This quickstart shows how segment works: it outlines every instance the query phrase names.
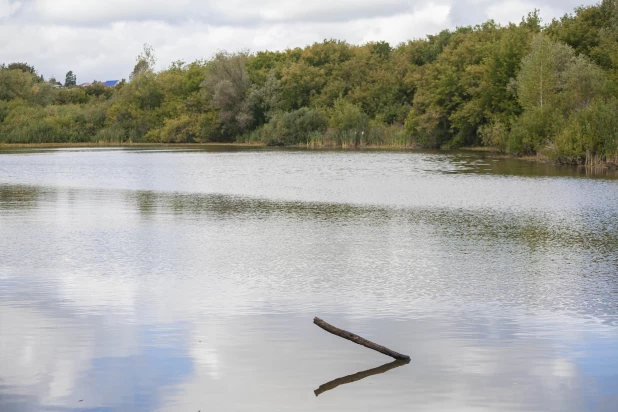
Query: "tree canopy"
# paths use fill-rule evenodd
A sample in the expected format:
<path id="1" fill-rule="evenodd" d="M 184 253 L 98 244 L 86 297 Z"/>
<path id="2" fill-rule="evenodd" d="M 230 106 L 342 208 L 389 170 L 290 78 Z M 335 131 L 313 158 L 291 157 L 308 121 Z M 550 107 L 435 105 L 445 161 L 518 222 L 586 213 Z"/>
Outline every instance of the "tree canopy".
<path id="1" fill-rule="evenodd" d="M 532 11 L 517 24 L 499 25 L 492 20 L 476 26 L 462 27 L 395 45 L 380 41 L 357 45 L 331 39 L 301 48 L 253 53 L 220 51 L 210 58 L 189 63 L 178 61 L 157 72 L 154 48 L 145 44 L 128 79 L 111 88 L 97 82 L 86 88 L 75 87 L 77 77 L 69 70 L 64 84 L 68 89 L 51 87 L 58 81 L 41 82 L 40 74 L 27 63 L 12 63 L 0 66 L 0 142 L 87 141 L 128 142 L 259 142 L 276 145 L 358 146 L 369 145 L 427 147 L 489 146 L 515 154 L 542 153 L 559 161 L 575 163 L 616 160 L 618 69 L 618 0 L 603 0 L 543 25 L 537 11 Z"/>
<path id="2" fill-rule="evenodd" d="M 67 87 L 75 86 L 77 82 L 77 79 L 75 74 L 71 71 L 68 71 L 65 77 L 65 82 L 64 86 Z"/>

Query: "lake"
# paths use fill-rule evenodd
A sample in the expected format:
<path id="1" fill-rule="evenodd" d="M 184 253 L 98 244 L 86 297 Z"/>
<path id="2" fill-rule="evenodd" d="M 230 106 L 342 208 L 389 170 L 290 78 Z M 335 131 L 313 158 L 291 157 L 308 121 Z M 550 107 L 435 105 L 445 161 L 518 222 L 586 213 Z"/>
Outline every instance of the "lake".
<path id="1" fill-rule="evenodd" d="M 6 150 L 0 153 L 0 411 L 410 411 L 617 411 L 618 395 L 618 175 L 516 160 L 499 160 L 474 152 L 320 151 L 227 147 Z M 393 359 L 329 334 L 312 323 L 315 316 L 411 357 L 410 364 L 392 364 Z"/>

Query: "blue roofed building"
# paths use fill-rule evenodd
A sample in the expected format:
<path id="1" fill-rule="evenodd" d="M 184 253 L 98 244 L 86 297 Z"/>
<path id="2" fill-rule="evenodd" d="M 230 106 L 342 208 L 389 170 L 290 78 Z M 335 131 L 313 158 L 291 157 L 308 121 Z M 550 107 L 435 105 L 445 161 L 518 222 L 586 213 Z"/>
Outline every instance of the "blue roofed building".
<path id="1" fill-rule="evenodd" d="M 109 80 L 104 82 L 104 85 L 108 87 L 112 87 L 117 86 L 115 85 L 119 83 L 119 80 Z"/>

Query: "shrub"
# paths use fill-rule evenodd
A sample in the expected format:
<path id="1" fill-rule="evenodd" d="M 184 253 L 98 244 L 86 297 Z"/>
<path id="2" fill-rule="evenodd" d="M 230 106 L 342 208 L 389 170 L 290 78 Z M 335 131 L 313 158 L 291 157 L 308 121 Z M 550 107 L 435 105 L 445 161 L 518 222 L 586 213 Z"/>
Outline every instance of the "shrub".
<path id="1" fill-rule="evenodd" d="M 341 132 L 360 131 L 365 131 L 368 127 L 368 117 L 357 104 L 355 105 L 342 98 L 338 98 L 334 103 L 334 106 L 330 113 L 329 126 L 331 128 Z"/>
<path id="2" fill-rule="evenodd" d="M 184 114 L 177 118 L 170 118 L 166 119 L 164 125 L 160 128 L 151 130 L 145 135 L 145 139 L 152 142 L 173 143 L 187 143 L 210 142 L 217 140 L 217 126 L 216 117 L 212 114 L 189 115 Z"/>
<path id="3" fill-rule="evenodd" d="M 546 152 L 548 156 L 561 163 L 582 163 L 591 164 L 598 163 L 612 159 L 618 154 L 618 101 L 614 99 L 605 101 L 599 99 L 592 102 L 589 106 L 572 114 L 562 129 L 556 136 L 553 143 Z"/>
<path id="4" fill-rule="evenodd" d="M 512 127 L 507 139 L 507 144 L 506 148 L 509 153 L 520 154 L 534 154 L 542 147 L 550 142 L 552 137 L 559 131 L 564 120 L 561 114 L 556 110 L 543 109 L 539 107 L 524 112 L 521 117 L 516 120 Z"/>
<path id="5" fill-rule="evenodd" d="M 292 145 L 302 143 L 308 143 L 310 135 L 314 132 L 325 132 L 327 125 L 327 120 L 323 113 L 316 109 L 303 108 L 290 112 L 277 112 L 271 119 L 261 130 L 262 141 L 268 145 Z"/>
<path id="6" fill-rule="evenodd" d="M 503 123 L 499 121 L 496 121 L 491 123 L 484 125 L 479 128 L 479 135 L 481 138 L 483 145 L 496 148 L 502 152 L 505 152 L 507 148 L 508 138 L 508 130 L 507 126 Z"/>

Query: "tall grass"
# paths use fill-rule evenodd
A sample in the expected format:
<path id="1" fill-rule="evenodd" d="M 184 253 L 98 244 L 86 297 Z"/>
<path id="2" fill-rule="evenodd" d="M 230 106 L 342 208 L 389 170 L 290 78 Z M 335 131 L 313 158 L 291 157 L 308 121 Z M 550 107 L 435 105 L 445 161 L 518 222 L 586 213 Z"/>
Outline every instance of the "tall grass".
<path id="1" fill-rule="evenodd" d="M 411 141 L 410 137 L 406 132 L 403 126 L 399 125 L 394 125 L 372 124 L 366 129 L 357 129 L 343 130 L 329 129 L 324 132 L 313 132 L 308 135 L 306 146 L 313 148 L 329 148 L 376 147 L 403 148 L 411 147 Z"/>
<path id="2" fill-rule="evenodd" d="M 0 124 L 0 143 L 18 143 L 25 144 L 58 143 L 111 142 L 118 141 L 119 137 L 110 133 L 104 134 L 99 133 L 105 126 L 105 108 L 97 106 L 76 105 L 48 106 L 44 107 L 39 106 L 14 105 Z"/>

